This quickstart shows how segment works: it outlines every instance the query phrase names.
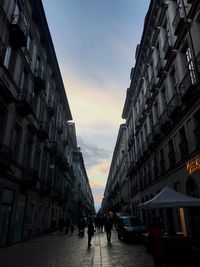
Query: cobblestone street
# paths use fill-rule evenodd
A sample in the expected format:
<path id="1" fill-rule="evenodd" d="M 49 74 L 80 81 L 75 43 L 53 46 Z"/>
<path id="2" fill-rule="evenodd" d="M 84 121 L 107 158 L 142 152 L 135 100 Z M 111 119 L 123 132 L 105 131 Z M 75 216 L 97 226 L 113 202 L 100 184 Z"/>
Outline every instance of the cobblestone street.
<path id="1" fill-rule="evenodd" d="M 142 244 L 127 243 L 120 241 L 118 241 L 116 232 L 113 230 L 112 237 L 112 244 L 108 246 L 106 239 L 105 233 L 96 233 L 92 241 L 92 246 L 89 250 L 87 247 L 87 235 L 83 238 L 79 238 L 76 230 L 74 236 L 54 234 L 56 235 L 49 235 L 34 239 L 30 241 L 17 244 L 11 247 L 1 248 L 0 251 L 0 266 L 3 267 L 74 267 L 84 266 L 103 267 L 154 267 L 152 256 L 148 254 Z M 196 267 L 200 265 L 185 264 L 181 263 L 180 265 L 176 264 L 165 264 L 164 267 Z"/>

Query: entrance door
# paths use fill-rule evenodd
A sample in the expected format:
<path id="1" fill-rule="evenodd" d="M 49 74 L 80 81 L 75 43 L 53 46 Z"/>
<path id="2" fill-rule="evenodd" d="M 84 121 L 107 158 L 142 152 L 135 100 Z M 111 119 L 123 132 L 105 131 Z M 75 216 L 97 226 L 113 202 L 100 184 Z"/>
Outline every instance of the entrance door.
<path id="1" fill-rule="evenodd" d="M 25 210 L 26 202 L 26 196 L 21 194 L 20 194 L 18 198 L 16 213 L 15 217 L 14 234 L 13 241 L 14 243 L 19 242 L 22 240 L 22 236 L 23 232 Z"/>
<path id="2" fill-rule="evenodd" d="M 5 189 L 3 190 L 2 203 L 0 207 L 0 246 L 4 246 L 7 244 L 8 238 L 8 233 L 9 235 L 11 224 L 10 226 L 12 208 L 13 202 L 13 191 L 8 189 Z"/>
<path id="3" fill-rule="evenodd" d="M 2 205 L 0 209 L 0 246 L 5 246 L 7 242 L 7 240 L 9 229 L 10 224 L 11 210 L 11 206 L 2 204 Z"/>

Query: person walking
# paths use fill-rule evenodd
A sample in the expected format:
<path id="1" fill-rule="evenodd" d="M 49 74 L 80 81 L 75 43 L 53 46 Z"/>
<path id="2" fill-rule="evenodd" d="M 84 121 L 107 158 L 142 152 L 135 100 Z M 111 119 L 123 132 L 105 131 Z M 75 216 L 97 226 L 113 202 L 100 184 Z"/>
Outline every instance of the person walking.
<path id="1" fill-rule="evenodd" d="M 106 217 L 105 221 L 105 225 L 104 226 L 107 238 L 108 245 L 109 244 L 111 244 L 111 234 L 113 223 L 112 217 L 111 217 L 109 213 Z"/>
<path id="2" fill-rule="evenodd" d="M 90 218 L 88 224 L 88 232 L 87 230 L 88 236 L 88 247 L 89 249 L 91 245 L 92 246 L 91 242 L 92 238 L 93 235 L 94 237 L 94 227 L 92 218 Z"/>

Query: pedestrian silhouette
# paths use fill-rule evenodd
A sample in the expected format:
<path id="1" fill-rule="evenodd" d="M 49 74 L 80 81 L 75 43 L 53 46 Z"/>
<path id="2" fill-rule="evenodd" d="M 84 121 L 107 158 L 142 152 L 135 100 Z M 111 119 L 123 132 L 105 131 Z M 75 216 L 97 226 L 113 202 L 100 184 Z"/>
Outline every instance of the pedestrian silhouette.
<path id="1" fill-rule="evenodd" d="M 92 218 L 90 218 L 88 224 L 88 232 L 87 230 L 88 236 L 88 247 L 89 249 L 91 245 L 92 246 L 91 242 L 92 238 L 93 235 L 94 237 L 94 227 Z"/>
<path id="2" fill-rule="evenodd" d="M 106 233 L 107 239 L 108 244 L 111 244 L 111 234 L 113 223 L 112 217 L 111 214 L 107 214 L 104 225 Z"/>

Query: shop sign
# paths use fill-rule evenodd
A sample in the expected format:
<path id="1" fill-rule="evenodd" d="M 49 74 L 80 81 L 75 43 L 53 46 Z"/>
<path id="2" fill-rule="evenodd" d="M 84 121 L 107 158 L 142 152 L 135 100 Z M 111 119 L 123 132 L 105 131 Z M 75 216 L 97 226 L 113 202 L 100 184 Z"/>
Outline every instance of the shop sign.
<path id="1" fill-rule="evenodd" d="M 187 163 L 186 167 L 187 169 L 187 171 L 190 175 L 194 172 L 198 170 L 200 170 L 200 156 L 197 157 Z"/>

